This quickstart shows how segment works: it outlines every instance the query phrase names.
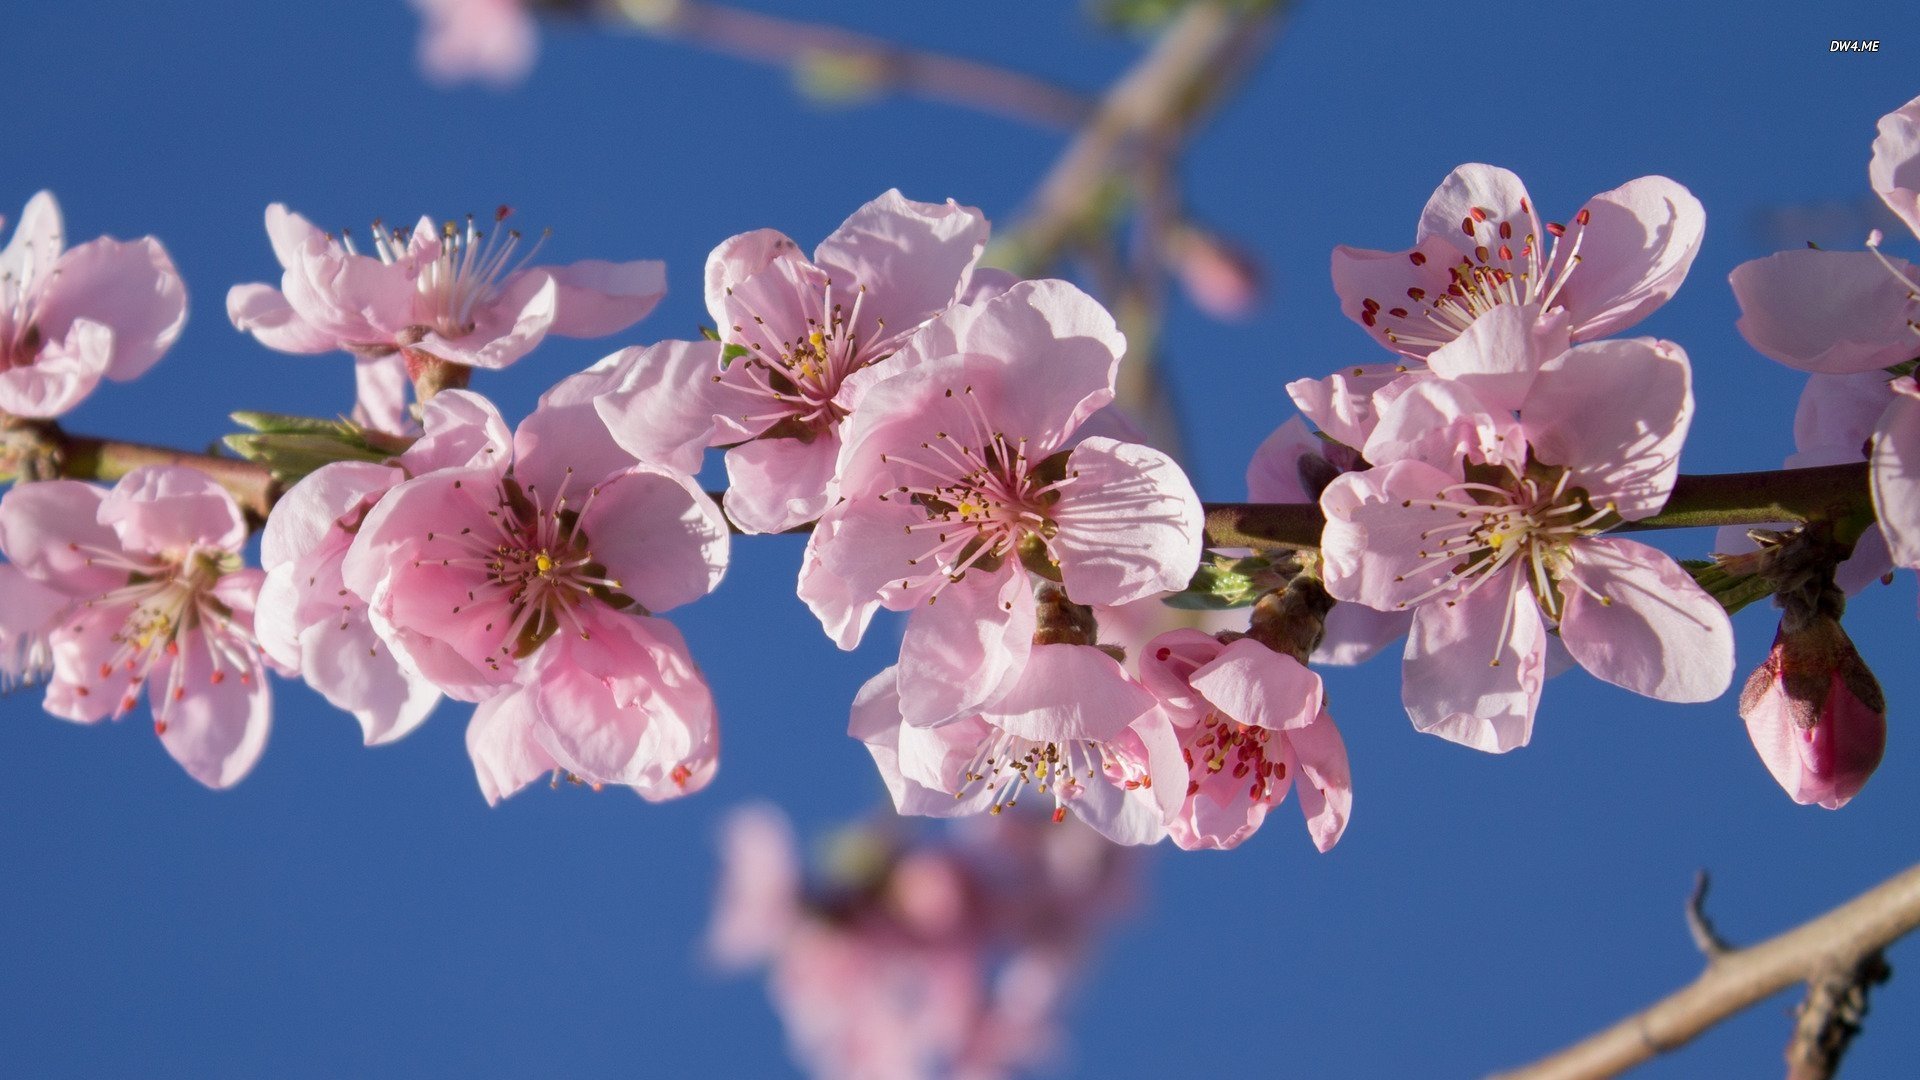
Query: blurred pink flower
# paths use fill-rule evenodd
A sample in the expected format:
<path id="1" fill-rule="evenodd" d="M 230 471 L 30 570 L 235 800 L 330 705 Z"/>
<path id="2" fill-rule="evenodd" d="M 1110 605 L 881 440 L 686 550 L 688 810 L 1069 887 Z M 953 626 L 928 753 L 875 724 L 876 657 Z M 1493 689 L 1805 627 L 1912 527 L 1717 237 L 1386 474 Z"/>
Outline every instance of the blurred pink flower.
<path id="1" fill-rule="evenodd" d="M 42 190 L 28 202 L 6 248 L 0 251 L 0 413 L 37 418 L 58 417 L 87 397 L 102 377 L 127 382 L 148 370 L 179 336 L 187 315 L 184 283 L 164 248 L 152 236 L 129 242 L 103 237 L 66 250 L 61 212 L 51 193 Z"/>
<path id="2" fill-rule="evenodd" d="M 549 334 L 595 338 L 623 330 L 648 314 L 665 293 L 664 266 L 657 261 L 609 262 L 591 259 L 564 266 L 527 266 L 539 245 L 519 254 L 520 234 L 503 226 L 509 209 L 498 210 L 495 230 L 483 233 L 469 216 L 463 228 L 449 222 L 439 228 L 423 216 L 412 230 L 373 226 L 373 255 L 359 254 L 349 235 L 336 240 L 278 203 L 266 209 L 266 229 L 284 273 L 279 288 L 260 283 L 233 286 L 228 295 L 228 314 L 234 325 L 274 350 L 302 354 L 346 350 L 365 360 L 404 354 L 482 368 L 505 368 L 532 350 Z"/>
<path id="3" fill-rule="evenodd" d="M 199 471 L 172 466 L 136 469 L 110 490 L 70 480 L 22 484 L 0 498 L 0 553 L 37 588 L 6 591 L 7 606 L 0 619 L 9 637 L 28 644 L 28 665 L 51 663 L 44 705 L 51 714 L 83 724 L 121 716 L 135 707 L 144 686 L 162 745 L 190 775 L 211 788 L 227 788 L 246 776 L 263 751 L 270 721 L 270 698 L 252 623 L 262 575 L 242 566 L 240 553 L 249 532 L 239 506 L 217 483 Z"/>
<path id="4" fill-rule="evenodd" d="M 477 78 L 506 88 L 520 82 L 530 73 L 538 53 L 537 25 L 524 0 L 409 0 L 423 18 L 417 58 L 423 72 L 436 83 L 449 84 Z"/>

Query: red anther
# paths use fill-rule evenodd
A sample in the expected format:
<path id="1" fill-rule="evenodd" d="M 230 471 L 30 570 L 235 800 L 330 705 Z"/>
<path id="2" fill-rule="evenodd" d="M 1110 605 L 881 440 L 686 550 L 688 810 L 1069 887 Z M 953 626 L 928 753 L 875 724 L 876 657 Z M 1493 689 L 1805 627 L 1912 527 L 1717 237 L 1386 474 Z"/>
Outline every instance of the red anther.
<path id="1" fill-rule="evenodd" d="M 210 682 L 215 685 L 221 684 L 225 678 L 225 671 L 214 671 L 210 676 Z"/>
<path id="2" fill-rule="evenodd" d="M 1426 294 L 1425 290 L 1417 287 L 1412 287 L 1407 290 L 1407 294 L 1409 298 L 1417 302 L 1423 301 Z"/>
<path id="3" fill-rule="evenodd" d="M 1482 222 L 1488 219 L 1488 212 L 1483 208 L 1475 206 L 1470 208 L 1470 214 L 1473 220 Z"/>
<path id="4" fill-rule="evenodd" d="M 1476 257 L 1482 264 L 1490 259 L 1490 252 L 1488 247 L 1484 245 L 1478 245 L 1475 250 Z"/>
<path id="5" fill-rule="evenodd" d="M 1190 780 L 1188 787 L 1187 794 L 1190 797 L 1198 793 L 1200 789 L 1200 783 L 1197 781 Z"/>
<path id="6" fill-rule="evenodd" d="M 112 675 L 113 669 L 110 663 L 103 662 L 100 666 L 100 677 L 107 678 Z"/>
<path id="7" fill-rule="evenodd" d="M 1191 749 L 1183 748 L 1183 758 L 1187 767 L 1191 769 L 1194 763 Z"/>
<path id="8" fill-rule="evenodd" d="M 1361 314 L 1361 320 L 1365 326 L 1371 328 L 1375 326 L 1376 322 L 1376 318 L 1373 311 L 1363 311 Z"/>
<path id="9" fill-rule="evenodd" d="M 1155 652 L 1156 659 L 1160 661 L 1165 661 L 1169 659 L 1171 655 L 1171 650 L 1167 647 L 1162 647 Z"/>
<path id="10" fill-rule="evenodd" d="M 1285 761 L 1275 763 L 1274 776 L 1274 780 L 1284 780 L 1287 775 L 1287 767 Z"/>
<path id="11" fill-rule="evenodd" d="M 1425 255 L 1417 250 L 1409 253 L 1410 262 L 1415 266 L 1423 266 L 1427 260 Z"/>
<path id="12" fill-rule="evenodd" d="M 1142 777 L 1142 778 L 1139 782 L 1140 787 L 1150 789 L 1152 786 L 1152 780 L 1150 775 Z"/>
<path id="13" fill-rule="evenodd" d="M 90 690 L 85 686 L 76 686 L 75 691 L 78 696 L 85 697 L 90 695 Z"/>
<path id="14" fill-rule="evenodd" d="M 1407 318 L 1409 314 L 1406 309 L 1397 307 L 1389 310 L 1389 314 L 1396 318 L 1403 319 Z"/>
<path id="15" fill-rule="evenodd" d="M 1381 306 L 1376 299 L 1367 298 L 1363 300 L 1363 309 L 1372 312 L 1377 312 Z"/>
<path id="16" fill-rule="evenodd" d="M 1550 222 L 1546 224 L 1546 229 L 1549 234 L 1557 238 L 1563 236 L 1565 232 L 1565 225 L 1554 222 Z"/>
<path id="17" fill-rule="evenodd" d="M 500 204 L 495 211 L 495 218 L 496 222 L 503 221 L 515 211 L 507 204 Z"/>
<path id="18" fill-rule="evenodd" d="M 1501 239 L 1505 240 L 1511 238 L 1512 234 L 1511 222 L 1501 221 L 1499 228 L 1499 234 Z"/>
<path id="19" fill-rule="evenodd" d="M 1124 790 L 1130 791 L 1139 789 L 1141 785 L 1139 781 L 1135 780 L 1129 780 L 1122 783 Z"/>
<path id="20" fill-rule="evenodd" d="M 156 735 L 165 735 L 168 729 L 167 721 L 161 720 L 156 720 L 154 724 L 154 728 Z"/>
<path id="21" fill-rule="evenodd" d="M 251 681 L 250 675 L 248 673 L 242 672 L 238 678 L 242 685 L 249 685 Z"/>
<path id="22" fill-rule="evenodd" d="M 177 641 L 170 640 L 166 646 L 166 653 L 170 656 L 178 656 L 179 652 L 179 647 Z"/>
<path id="23" fill-rule="evenodd" d="M 1502 244 L 1499 249 L 1500 257 L 1504 260 L 1511 261 L 1514 257 L 1512 250 L 1507 244 Z"/>
<path id="24" fill-rule="evenodd" d="M 669 777 L 677 787 L 684 788 L 691 776 L 691 771 L 683 764 L 674 766 Z"/>
<path id="25" fill-rule="evenodd" d="M 184 687 L 177 687 L 172 692 L 171 697 L 173 701 L 180 701 L 184 699 L 185 695 L 185 691 Z"/>
<path id="26" fill-rule="evenodd" d="M 1055 808 L 1052 814 L 1052 821 L 1056 824 L 1062 823 L 1066 815 L 1066 809 L 1063 805 Z"/>
<path id="27" fill-rule="evenodd" d="M 1577 214 L 1575 220 L 1577 224 L 1584 227 L 1590 222 L 1590 211 L 1584 207 Z"/>
<path id="28" fill-rule="evenodd" d="M 1250 766 L 1244 761 L 1240 761 L 1236 766 L 1233 772 L 1234 779 L 1240 779 L 1245 777 L 1250 771 Z"/>
<path id="29" fill-rule="evenodd" d="M 137 706 L 137 701 L 133 696 L 129 695 L 122 700 L 120 707 L 120 711 L 124 712 L 132 709 Z"/>
<path id="30" fill-rule="evenodd" d="M 1249 794 L 1251 799 L 1258 801 L 1264 797 L 1263 787 L 1265 786 L 1263 781 L 1257 780 L 1251 785 Z"/>
<path id="31" fill-rule="evenodd" d="M 1462 229 L 1465 234 L 1469 236 L 1475 236 L 1475 221 L 1471 216 L 1462 220 Z"/>
<path id="32" fill-rule="evenodd" d="M 1519 208 L 1522 213 L 1530 213 L 1530 208 L 1528 200 L 1524 197 L 1521 197 L 1519 204 Z"/>

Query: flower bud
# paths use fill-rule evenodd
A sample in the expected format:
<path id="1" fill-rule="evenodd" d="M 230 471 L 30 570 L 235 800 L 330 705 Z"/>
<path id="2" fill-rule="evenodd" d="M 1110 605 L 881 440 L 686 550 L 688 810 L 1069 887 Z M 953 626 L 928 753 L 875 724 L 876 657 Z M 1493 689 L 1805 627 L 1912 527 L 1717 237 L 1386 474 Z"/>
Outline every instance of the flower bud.
<path id="1" fill-rule="evenodd" d="M 1766 660 L 1750 677 L 1740 698 L 1740 711 L 1755 747 L 1772 775 L 1796 802 L 1838 809 L 1859 792 L 1882 759 L 1886 738 L 1886 709 L 1881 687 L 1836 619 L 1821 614 L 1800 619 L 1789 613 Z"/>
<path id="2" fill-rule="evenodd" d="M 1223 238 L 1198 227 L 1188 226 L 1176 231 L 1167 244 L 1169 265 L 1192 302 L 1206 313 L 1220 319 L 1238 319 L 1248 316 L 1261 298 L 1261 271 L 1251 256 Z"/>

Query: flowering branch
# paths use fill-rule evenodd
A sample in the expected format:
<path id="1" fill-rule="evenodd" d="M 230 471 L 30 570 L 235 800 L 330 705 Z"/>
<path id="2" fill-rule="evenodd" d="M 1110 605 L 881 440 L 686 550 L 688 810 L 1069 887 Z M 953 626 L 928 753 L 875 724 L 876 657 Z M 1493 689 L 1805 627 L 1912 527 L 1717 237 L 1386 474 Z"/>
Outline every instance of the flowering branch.
<path id="1" fill-rule="evenodd" d="M 1687 987 L 1582 1042 L 1524 1068 L 1497 1075 L 1493 1080 L 1588 1080 L 1612 1076 L 1658 1055 L 1678 1048 L 1717 1023 L 1800 981 L 1811 988 L 1788 1053 L 1791 1080 L 1830 1076 L 1846 1041 L 1828 1038 L 1840 1023 L 1857 1032 L 1867 986 L 1887 977 L 1881 950 L 1920 926 L 1920 866 L 1914 866 L 1822 916 L 1764 942 L 1711 957 L 1706 970 Z M 1817 1044 L 1831 1050 L 1817 1058 Z"/>
<path id="2" fill-rule="evenodd" d="M 1680 475 L 1662 512 L 1614 527 L 1617 532 L 1832 519 L 1859 519 L 1872 514 L 1866 461 L 1814 468 L 1726 474 Z M 1316 504 L 1208 503 L 1207 534 L 1215 547 L 1317 547 L 1324 521 Z"/>
<path id="3" fill-rule="evenodd" d="M 191 467 L 209 476 L 227 490 L 251 517 L 263 522 L 283 489 L 264 465 L 210 453 L 198 453 L 141 443 L 67 433 L 55 422 L 0 417 L 0 481 L 66 478 L 113 482 L 144 466 L 165 465 Z"/>
<path id="4" fill-rule="evenodd" d="M 1084 96 L 1040 78 L 969 59 L 910 48 L 885 39 L 826 24 L 790 19 L 703 0 L 611 0 L 603 6 L 610 16 L 652 37 L 687 43 L 740 58 L 788 67 L 798 79 L 844 94 L 892 89 L 1044 126 L 1069 129 L 1078 126 L 1093 110 Z"/>

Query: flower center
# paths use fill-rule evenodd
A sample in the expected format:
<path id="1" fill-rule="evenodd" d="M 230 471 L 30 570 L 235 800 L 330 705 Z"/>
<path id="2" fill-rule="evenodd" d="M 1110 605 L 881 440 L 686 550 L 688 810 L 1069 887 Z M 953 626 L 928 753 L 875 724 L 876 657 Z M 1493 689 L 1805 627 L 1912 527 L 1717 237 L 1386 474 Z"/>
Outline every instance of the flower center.
<path id="1" fill-rule="evenodd" d="M 42 252 L 37 242 L 26 245 L 16 265 L 0 267 L 0 371 L 32 365 L 41 350 L 43 340 L 37 321 L 47 279 L 53 275 L 55 256 Z"/>
<path id="2" fill-rule="evenodd" d="M 860 319 L 867 290 L 863 284 L 853 287 L 851 303 L 837 297 L 832 279 L 823 279 L 817 308 L 805 318 L 805 328 L 775 328 L 759 314 L 750 314 L 749 323 L 731 326 L 730 348 L 747 350 L 732 361 L 745 364 L 746 388 L 766 398 L 775 406 L 772 412 L 743 418 L 750 422 L 774 421 L 765 437 L 809 439 L 840 424 L 848 410 L 834 400 L 847 376 L 892 354 L 898 335 L 885 334 L 885 321 L 876 319 L 874 335 L 862 339 Z M 799 330 L 791 339 L 781 336 L 786 329 Z"/>
<path id="3" fill-rule="evenodd" d="M 934 596 L 947 584 L 960 581 L 971 568 L 996 569 L 1010 555 L 1019 555 L 1030 564 L 1054 562 L 1050 546 L 1058 528 L 1047 512 L 1061 491 L 1079 476 L 1065 468 L 1066 454 L 1057 454 L 1037 462 L 1028 460 L 1026 437 L 1013 438 L 993 428 L 980 408 L 972 386 L 946 391 L 946 396 L 964 401 L 971 429 L 962 439 L 942 430 L 912 453 L 881 455 L 882 463 L 906 465 L 919 476 L 878 497 L 883 500 L 905 497 L 926 512 L 926 520 L 905 526 L 908 533 L 928 539 L 926 550 L 906 562 L 912 568 L 929 567 L 899 581 L 902 590 L 932 584 Z"/>
<path id="4" fill-rule="evenodd" d="M 376 220 L 371 231 L 376 255 L 386 265 L 405 264 L 414 270 L 415 297 L 414 311 L 417 324 L 445 338 L 461 338 L 475 329 L 474 311 L 497 297 L 505 281 L 528 264 L 546 240 L 546 232 L 517 260 L 513 259 L 522 239 L 520 231 L 504 228 L 485 233 L 477 229 L 472 215 L 467 216 L 463 230 L 457 222 L 444 222 L 433 257 L 423 259 L 411 247 L 414 237 L 411 229 L 388 229 Z M 503 205 L 494 213 L 497 226 L 513 212 Z M 343 243 L 349 254 L 358 254 L 350 236 L 343 236 Z"/>
<path id="5" fill-rule="evenodd" d="M 1403 609 L 1450 592 L 1445 602 L 1450 607 L 1491 581 L 1504 578 L 1512 590 L 1524 583 L 1531 588 L 1545 616 L 1557 624 L 1564 611 L 1564 586 L 1569 583 L 1606 605 L 1612 600 L 1580 579 L 1571 556 L 1573 542 L 1606 530 L 1602 522 L 1617 512 L 1612 503 L 1597 509 L 1590 506 L 1581 492 L 1569 490 L 1571 470 L 1560 469 L 1550 485 L 1532 473 L 1517 477 L 1502 467 L 1493 483 L 1466 481 L 1441 490 L 1437 499 L 1410 499 L 1402 505 L 1450 512 L 1455 520 L 1420 532 L 1419 559 L 1449 562 L 1449 570 L 1428 590 L 1397 605 Z M 1496 649 L 1505 644 L 1509 627 L 1503 626 Z M 1518 573 L 1502 575 L 1510 566 Z"/>
<path id="6" fill-rule="evenodd" d="M 477 606 L 494 615 L 481 631 L 492 641 L 484 663 L 497 672 L 502 657 L 525 658 L 561 629 L 587 640 L 591 635 L 581 616 L 586 605 L 598 603 L 617 609 L 638 609 L 631 599 L 617 592 L 622 587 L 592 555 L 588 538 L 578 524 L 600 489 L 590 487 L 577 508 L 571 505 L 571 469 L 551 495 L 509 477 L 501 483 L 494 508 L 487 510 L 488 527 L 464 527 L 456 533 L 429 532 L 426 539 L 442 557 L 417 559 L 414 565 L 432 564 L 463 570 L 475 579 L 452 614 Z"/>
<path id="7" fill-rule="evenodd" d="M 1245 782 L 1248 797 L 1256 803 L 1274 801 L 1276 784 L 1285 780 L 1287 773 L 1285 762 L 1278 754 L 1270 758 L 1267 752 L 1274 732 L 1266 728 L 1242 724 L 1209 710 L 1199 725 L 1180 731 L 1183 757 L 1189 773 L 1188 796 L 1196 795 L 1205 786 L 1212 787 L 1225 785 L 1234 790 Z"/>
<path id="8" fill-rule="evenodd" d="M 243 683 L 251 681 L 253 634 L 234 621 L 233 611 L 212 592 L 222 576 L 240 568 L 240 558 L 224 549 L 193 547 L 182 555 L 148 558 L 76 544 L 71 549 L 85 554 L 88 566 L 104 566 L 127 572 L 128 583 L 83 603 L 82 608 L 124 608 L 121 624 L 108 637 L 114 651 L 97 668 L 101 684 L 124 673 L 128 682 L 112 716 L 117 719 L 135 707 L 140 689 L 163 658 L 173 658 L 164 692 L 156 699 L 156 730 L 165 733 L 167 711 L 189 693 L 188 664 L 179 660 L 183 645 L 203 645 L 211 661 L 207 682 L 216 686 L 232 674 Z M 83 682 L 75 687 L 77 695 L 88 696 L 94 688 Z M 85 614 L 70 625 L 75 632 L 83 630 Z"/>
<path id="9" fill-rule="evenodd" d="M 1053 822 L 1064 821 L 1067 804 L 1082 796 L 1096 777 L 1104 774 L 1108 780 L 1128 790 L 1152 786 L 1143 761 L 1134 761 L 1092 741 L 1036 742 L 996 730 L 981 746 L 963 773 L 956 799 L 962 799 L 984 787 L 994 795 L 987 812 L 997 815 L 1016 806 L 1020 796 L 1030 788 L 1054 801 Z"/>
<path id="10" fill-rule="evenodd" d="M 1461 230 L 1476 243 L 1473 251 L 1448 268 L 1449 281 L 1444 289 L 1407 288 L 1405 304 L 1394 298 L 1387 307 L 1371 296 L 1363 300 L 1361 318 L 1366 327 L 1379 327 L 1390 344 L 1405 355 L 1417 359 L 1457 338 L 1480 316 L 1502 304 L 1539 304 L 1543 310 L 1554 308 L 1569 277 L 1583 259 L 1578 250 L 1591 214 L 1584 208 L 1576 215 L 1573 229 L 1554 222 L 1545 226 L 1554 243 L 1543 255 L 1538 238 L 1531 232 L 1516 237 L 1514 221 L 1494 218 L 1485 208 L 1473 207 L 1461 223 Z M 1424 266 L 1428 256 L 1418 250 L 1408 255 L 1414 267 Z M 1559 253 L 1562 242 L 1569 247 L 1564 260 Z M 1519 228 L 1531 229 L 1530 219 L 1522 219 Z M 1527 202 L 1522 199 L 1520 212 L 1528 214 Z"/>

